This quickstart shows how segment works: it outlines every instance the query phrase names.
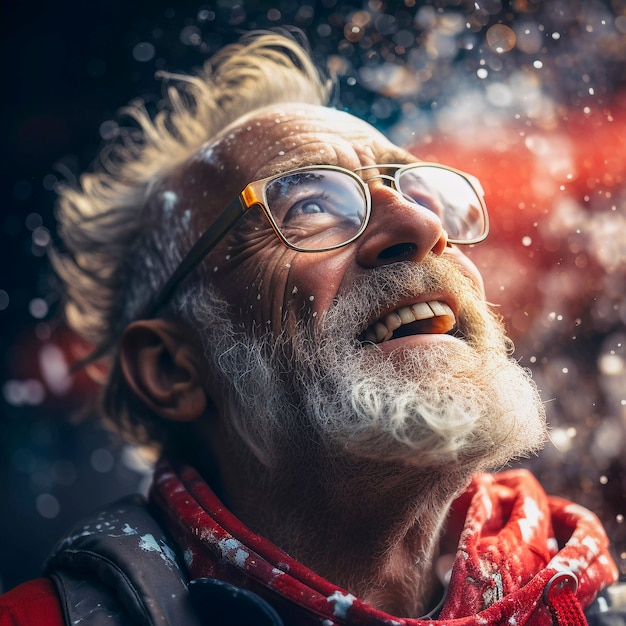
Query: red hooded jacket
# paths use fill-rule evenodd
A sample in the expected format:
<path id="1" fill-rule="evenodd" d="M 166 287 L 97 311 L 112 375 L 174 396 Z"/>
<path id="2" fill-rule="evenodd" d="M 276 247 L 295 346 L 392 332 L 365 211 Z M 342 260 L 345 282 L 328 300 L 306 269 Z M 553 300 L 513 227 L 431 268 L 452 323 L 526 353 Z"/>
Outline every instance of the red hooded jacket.
<path id="1" fill-rule="evenodd" d="M 590 512 L 567 501 L 546 495 L 532 475 L 522 469 L 493 475 L 482 474 L 475 477 L 467 491 L 455 502 L 451 516 L 465 522 L 449 577 L 449 588 L 436 620 L 447 626 L 484 626 L 489 624 L 542 626 L 587 624 L 582 610 L 592 603 L 600 590 L 616 580 L 618 571 L 608 552 L 608 541 L 599 520 Z M 221 503 L 195 470 L 185 466 L 177 467 L 164 460 L 157 469 L 150 499 L 182 559 L 185 579 L 192 579 L 190 590 L 201 588 L 193 583 L 205 581 L 226 585 L 234 608 L 244 591 L 264 605 L 277 621 L 266 622 L 285 625 L 426 626 L 432 623 L 432 617 L 417 619 L 394 616 L 378 610 L 322 578 L 243 525 Z M 78 526 L 63 542 L 52 562 L 57 567 L 73 566 L 76 552 L 93 554 L 94 536 L 113 538 L 113 545 L 128 545 L 122 549 L 124 568 L 133 568 L 138 560 L 131 549 L 142 548 L 137 554 L 150 554 L 171 569 L 175 558 L 172 548 L 154 530 L 150 534 L 126 517 L 123 509 L 118 507 L 115 518 L 98 517 L 99 524 Z M 62 578 L 54 576 L 57 586 L 48 578 L 27 582 L 0 598 L 0 626 L 65 625 L 64 614 L 70 616 Z M 153 601 L 148 599 L 155 623 L 179 623 L 154 611 Z M 206 601 L 202 605 L 215 615 L 214 607 Z M 158 581 L 161 573 L 149 568 Z M 217 598 L 213 583 L 210 598 Z M 109 581 L 109 573 L 100 577 Z"/>

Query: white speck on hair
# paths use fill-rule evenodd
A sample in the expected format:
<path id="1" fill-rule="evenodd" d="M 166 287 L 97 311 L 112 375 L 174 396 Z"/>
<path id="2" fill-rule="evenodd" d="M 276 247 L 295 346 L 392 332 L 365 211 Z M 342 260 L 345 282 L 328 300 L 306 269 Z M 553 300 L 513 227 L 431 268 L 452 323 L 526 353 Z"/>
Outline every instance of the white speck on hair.
<path id="1" fill-rule="evenodd" d="M 165 212 L 170 213 L 172 212 L 177 202 L 178 198 L 177 194 L 172 191 L 166 191 L 162 194 L 163 200 L 163 207 Z"/>
<path id="2" fill-rule="evenodd" d="M 213 272 L 217 272 L 218 270 L 218 266 L 214 266 L 213 271 Z"/>
<path id="3" fill-rule="evenodd" d="M 127 523 L 126 523 L 122 529 L 122 530 L 125 534 L 130 535 L 138 534 L 137 530 L 133 528 Z"/>
<path id="4" fill-rule="evenodd" d="M 317 312 L 313 312 L 312 315 L 312 317 L 316 317 L 317 316 Z"/>
<path id="5" fill-rule="evenodd" d="M 246 129 L 247 131 L 251 131 L 252 129 L 252 127 L 251 126 L 247 126 Z"/>
<path id="6" fill-rule="evenodd" d="M 334 602 L 334 615 L 341 618 L 346 618 L 349 609 L 356 598 L 351 593 L 344 594 L 337 590 L 331 595 L 326 598 L 328 602 Z"/>
<path id="7" fill-rule="evenodd" d="M 203 193 L 203 197 L 207 197 L 208 195 L 208 190 L 204 190 Z"/>
<path id="8" fill-rule="evenodd" d="M 289 269 L 290 267 L 291 269 L 291 265 L 290 263 L 286 263 L 285 266 L 285 268 Z"/>
<path id="9" fill-rule="evenodd" d="M 515 616 L 511 616 L 508 621 L 508 624 L 511 626 L 517 626 L 518 623 L 516 618 Z"/>
<path id="10" fill-rule="evenodd" d="M 597 598 L 597 605 L 600 613 L 604 613 L 609 611 L 609 607 L 607 602 L 605 598 L 601 596 Z"/>
<path id="11" fill-rule="evenodd" d="M 234 133 L 230 133 L 228 136 L 228 139 L 235 139 L 235 135 Z"/>
<path id="12" fill-rule="evenodd" d="M 261 300 L 261 295 L 260 292 L 257 296 L 257 300 Z"/>
<path id="13" fill-rule="evenodd" d="M 228 254 L 225 256 L 225 260 L 227 261 L 230 260 L 231 256 L 232 255 Z"/>
<path id="14" fill-rule="evenodd" d="M 312 301 L 310 302 L 314 301 L 315 297 L 316 296 L 312 295 L 308 297 L 309 301 Z"/>
<path id="15" fill-rule="evenodd" d="M 283 156 L 285 153 L 286 152 L 282 150 L 278 152 L 279 157 L 280 156 Z"/>
<path id="16" fill-rule="evenodd" d="M 275 123 L 280 124 L 281 122 L 282 121 L 278 118 L 276 118 L 275 121 Z"/>
<path id="17" fill-rule="evenodd" d="M 296 294 L 298 291 L 297 285 L 296 287 L 294 284 L 294 286 L 291 293 L 294 294 Z"/>
<path id="18" fill-rule="evenodd" d="M 325 151 L 324 149 L 320 149 L 320 153 L 322 154 L 326 152 Z"/>

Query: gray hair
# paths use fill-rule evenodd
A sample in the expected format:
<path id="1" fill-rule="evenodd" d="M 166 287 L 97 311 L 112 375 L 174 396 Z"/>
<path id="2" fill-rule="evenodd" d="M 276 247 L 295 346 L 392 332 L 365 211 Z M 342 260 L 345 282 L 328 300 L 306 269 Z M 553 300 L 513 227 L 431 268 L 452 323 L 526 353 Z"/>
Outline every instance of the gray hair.
<path id="1" fill-rule="evenodd" d="M 163 75 L 167 82 L 165 105 L 152 119 L 142 102 L 134 102 L 123 111 L 138 124 L 138 136 L 128 131 L 117 141 L 101 150 L 99 171 L 82 174 L 78 185 L 60 188 L 57 210 L 59 230 L 65 249 L 63 253 L 52 251 L 52 262 L 65 287 L 64 313 L 69 326 L 93 346 L 92 358 L 107 357 L 112 363 L 112 371 L 105 386 L 104 411 L 130 439 L 150 440 L 130 415 L 128 394 L 115 361 L 117 343 L 124 329 L 143 309 L 168 277 L 190 243 L 181 236 L 182 228 L 174 228 L 164 217 L 162 208 L 148 202 L 151 192 L 165 176 L 233 121 L 246 114 L 268 105 L 290 102 L 328 105 L 331 85 L 319 72 L 306 48 L 291 32 L 257 31 L 246 35 L 237 43 L 226 46 L 204 64 L 196 75 Z"/>

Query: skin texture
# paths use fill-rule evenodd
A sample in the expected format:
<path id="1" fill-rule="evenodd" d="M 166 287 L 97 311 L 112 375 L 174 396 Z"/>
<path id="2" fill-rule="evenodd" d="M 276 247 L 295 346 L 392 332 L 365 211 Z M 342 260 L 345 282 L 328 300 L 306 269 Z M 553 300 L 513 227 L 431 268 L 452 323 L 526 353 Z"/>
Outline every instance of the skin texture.
<path id="1" fill-rule="evenodd" d="M 225 397 L 208 373 L 199 341 L 187 330 L 167 320 L 142 320 L 128 327 L 122 342 L 121 360 L 126 380 L 138 396 L 161 417 L 193 423 L 197 463 L 207 452 L 217 461 L 221 497 L 242 521 L 321 574 L 373 604 L 398 615 L 420 615 L 437 600 L 438 586 L 432 569 L 448 506 L 470 476 L 425 474 L 407 467 L 358 462 L 341 452 L 306 442 L 284 458 L 278 468 L 266 469 L 234 437 L 223 420 Z M 341 249 L 318 253 L 298 253 L 282 245 L 259 209 L 253 209 L 205 259 L 212 281 L 232 307 L 233 321 L 245 328 L 270 328 L 274 334 L 291 331 L 300 321 L 315 323 L 346 288 L 376 268 L 401 261 L 421 262 L 429 255 L 450 257 L 484 294 L 480 272 L 458 248 L 447 244 L 447 237 L 437 216 L 404 200 L 398 193 L 378 181 L 371 183 L 372 213 L 368 228 L 357 241 Z M 192 226 L 201 232 L 249 182 L 303 165 L 332 164 L 349 169 L 376 164 L 415 162 L 415 157 L 396 146 L 369 125 L 343 112 L 301 104 L 287 104 L 264 109 L 235 123 L 162 182 L 158 189 L 176 193 L 178 211 L 191 210 Z M 448 335 L 435 333 L 396 339 L 381 345 L 382 355 L 401 359 L 401 349 L 427 343 L 460 341 Z M 455 311 L 457 306 L 453 293 L 417 294 L 408 302 L 391 302 L 383 313 L 409 303 L 443 300 Z"/>
<path id="2" fill-rule="evenodd" d="M 430 253 L 437 255 L 445 254 L 455 259 L 481 287 L 482 280 L 477 269 L 457 247 L 446 247 L 446 236 L 437 217 L 431 212 L 409 203 L 393 190 L 378 181 L 371 184 L 372 216 L 367 230 L 356 242 L 342 249 L 321 253 L 299 253 L 286 248 L 277 238 L 259 211 L 237 229 L 237 236 L 227 238 L 211 254 L 207 262 L 217 268 L 213 279 L 228 302 L 240 304 L 241 321 L 263 324 L 269 321 L 276 333 L 305 315 L 323 313 L 346 284 L 375 267 L 407 259 L 418 262 Z M 225 206 L 248 182 L 307 164 L 333 164 L 349 169 L 380 163 L 407 163 L 417 161 L 415 157 L 395 146 L 369 125 L 345 113 L 326 108 L 300 105 L 284 105 L 269 109 L 251 119 L 240 122 L 223 133 L 223 138 L 210 152 L 209 163 L 217 160 L 227 173 L 236 172 L 234 185 L 227 181 L 213 206 Z M 206 167 L 201 155 L 188 167 L 193 171 Z M 409 251 L 404 247 L 389 255 L 390 247 L 411 244 L 415 247 Z M 206 174 L 196 177 L 206 180 Z"/>

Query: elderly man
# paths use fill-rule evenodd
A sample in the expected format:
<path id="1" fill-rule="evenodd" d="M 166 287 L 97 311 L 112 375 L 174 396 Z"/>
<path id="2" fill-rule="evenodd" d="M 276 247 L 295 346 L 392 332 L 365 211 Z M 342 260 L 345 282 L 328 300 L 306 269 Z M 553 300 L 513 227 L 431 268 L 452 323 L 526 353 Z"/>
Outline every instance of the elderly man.
<path id="1" fill-rule="evenodd" d="M 327 107 L 329 89 L 302 47 L 289 37 L 263 32 L 224 49 L 199 76 L 181 77 L 169 93 L 169 108 L 151 121 L 141 108 L 130 109 L 144 132 L 140 143 L 125 142 L 102 154 L 103 172 L 84 175 L 80 189 L 63 189 L 58 216 L 67 253 L 54 258 L 67 287 L 66 319 L 95 346 L 94 356 L 109 365 L 102 403 L 104 414 L 128 440 L 161 450 L 148 503 L 130 498 L 94 514 L 62 539 L 47 564 L 45 578 L 22 585 L 0 600 L 0 624 L 375 624 L 415 626 L 437 618 L 447 624 L 585 624 L 584 610 L 617 575 L 601 525 L 590 512 L 544 493 L 528 472 L 481 473 L 540 449 L 546 434 L 542 405 L 528 374 L 513 361 L 500 321 L 486 306 L 481 276 L 461 249 L 487 236 L 488 220 L 480 185 L 472 176 L 443 165 L 421 162 L 360 119 Z"/>

